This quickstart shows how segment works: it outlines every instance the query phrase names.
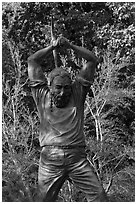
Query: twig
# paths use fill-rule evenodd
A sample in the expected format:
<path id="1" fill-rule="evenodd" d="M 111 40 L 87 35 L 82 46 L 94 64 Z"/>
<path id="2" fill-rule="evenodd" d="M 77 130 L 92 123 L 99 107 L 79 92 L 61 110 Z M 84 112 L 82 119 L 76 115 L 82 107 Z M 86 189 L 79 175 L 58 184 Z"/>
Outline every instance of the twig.
<path id="1" fill-rule="evenodd" d="M 106 193 L 107 193 L 112 185 L 113 181 L 113 175 L 112 173 L 108 184 L 106 189 Z"/>

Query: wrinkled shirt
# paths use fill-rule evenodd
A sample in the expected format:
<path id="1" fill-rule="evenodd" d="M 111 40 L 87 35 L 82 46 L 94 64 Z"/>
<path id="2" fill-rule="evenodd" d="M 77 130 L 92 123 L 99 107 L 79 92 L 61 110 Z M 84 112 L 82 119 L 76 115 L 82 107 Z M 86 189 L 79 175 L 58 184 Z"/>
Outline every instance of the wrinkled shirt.
<path id="1" fill-rule="evenodd" d="M 84 107 L 85 97 L 86 95 L 85 88 L 90 86 L 92 84 L 78 75 L 75 80 L 72 84 L 72 94 L 70 100 L 68 104 L 65 108 L 58 108 L 53 104 L 52 110 L 51 111 L 50 102 L 50 93 L 48 88 L 46 78 L 45 81 L 31 81 L 31 87 L 33 96 L 39 113 L 40 121 L 40 133 L 39 138 L 40 146 L 51 145 L 57 145 L 61 146 L 76 145 L 85 146 L 85 138 L 83 130 L 84 114 Z"/>

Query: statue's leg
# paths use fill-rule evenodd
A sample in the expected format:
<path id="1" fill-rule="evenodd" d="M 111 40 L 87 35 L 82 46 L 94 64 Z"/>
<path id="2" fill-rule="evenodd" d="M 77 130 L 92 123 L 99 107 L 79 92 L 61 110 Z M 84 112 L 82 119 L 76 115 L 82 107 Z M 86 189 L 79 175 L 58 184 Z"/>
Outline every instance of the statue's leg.
<path id="1" fill-rule="evenodd" d="M 65 174 L 62 175 L 59 177 L 55 179 L 54 177 L 53 179 L 50 183 L 50 186 L 49 183 L 46 182 L 46 184 L 41 184 L 43 183 L 39 182 L 39 186 L 40 194 L 39 193 L 40 200 L 38 201 L 45 202 L 55 202 L 57 200 L 58 196 L 58 194 L 62 186 L 65 181 L 66 177 Z"/>
<path id="2" fill-rule="evenodd" d="M 54 149 L 47 149 L 49 148 L 42 150 L 39 167 L 38 177 L 39 191 L 39 202 L 55 202 L 57 199 L 59 191 L 63 184 L 67 176 L 65 171 L 64 170 L 64 154 L 62 150 Z"/>
<path id="3" fill-rule="evenodd" d="M 71 172 L 69 173 L 69 177 L 70 177 L 74 184 L 75 185 L 84 193 L 85 193 L 86 197 L 88 202 L 108 202 L 108 200 L 103 188 L 96 175 L 94 170 L 89 161 L 85 158 L 83 158 L 78 162 L 77 162 L 71 166 Z"/>

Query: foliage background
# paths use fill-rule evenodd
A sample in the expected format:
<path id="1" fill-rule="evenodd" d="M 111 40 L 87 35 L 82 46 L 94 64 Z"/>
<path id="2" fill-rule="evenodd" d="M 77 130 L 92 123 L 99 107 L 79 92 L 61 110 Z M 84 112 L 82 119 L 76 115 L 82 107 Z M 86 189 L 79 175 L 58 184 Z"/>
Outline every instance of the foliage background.
<path id="1" fill-rule="evenodd" d="M 29 87 L 27 71 L 27 59 L 31 54 L 49 44 L 51 40 L 50 28 L 51 14 L 54 18 L 56 35 L 63 35 L 76 45 L 83 46 L 93 51 L 102 60 L 97 68 L 94 82 L 85 104 L 85 124 L 84 128 L 86 137 L 87 149 L 87 153 L 90 160 L 93 164 L 97 173 L 98 177 L 102 183 L 108 195 L 110 202 L 130 202 L 134 201 L 135 178 L 134 171 L 135 160 L 134 157 L 135 143 L 134 139 L 135 133 L 135 56 L 135 2 L 39 2 L 2 2 L 2 78 L 3 86 L 2 90 L 3 94 L 2 98 L 3 104 L 2 119 L 3 128 L 2 126 L 3 136 L 2 140 L 3 154 L 3 179 L 2 183 L 3 191 L 3 202 L 29 202 L 38 200 L 36 192 L 37 190 L 37 177 L 38 163 L 40 150 L 38 138 L 38 134 L 39 120 L 37 112 Z M 59 201 L 74 201 L 79 202 L 86 201 L 85 196 L 71 184 L 66 181 L 59 194 Z M 72 68 L 76 70 L 77 66 L 82 66 L 83 60 L 78 58 L 71 50 L 66 53 L 60 51 L 61 63 L 69 67 L 72 74 L 76 75 Z M 43 72 L 45 65 L 50 72 L 54 65 L 53 55 L 48 58 L 42 61 Z"/>

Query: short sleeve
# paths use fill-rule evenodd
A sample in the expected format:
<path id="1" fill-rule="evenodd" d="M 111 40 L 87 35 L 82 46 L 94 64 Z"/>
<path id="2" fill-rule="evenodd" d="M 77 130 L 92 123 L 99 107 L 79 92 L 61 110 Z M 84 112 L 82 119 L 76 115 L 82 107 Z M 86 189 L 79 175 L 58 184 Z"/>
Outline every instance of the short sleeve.
<path id="1" fill-rule="evenodd" d="M 31 88 L 37 88 L 43 85 L 48 86 L 48 82 L 46 78 L 44 79 L 46 80 L 34 80 L 36 81 L 30 80 L 29 85 Z"/>

